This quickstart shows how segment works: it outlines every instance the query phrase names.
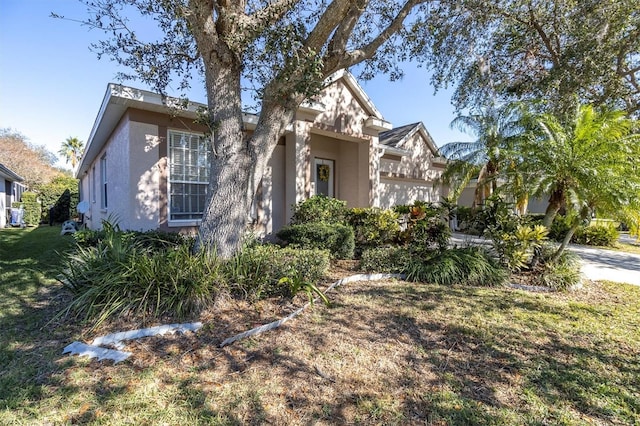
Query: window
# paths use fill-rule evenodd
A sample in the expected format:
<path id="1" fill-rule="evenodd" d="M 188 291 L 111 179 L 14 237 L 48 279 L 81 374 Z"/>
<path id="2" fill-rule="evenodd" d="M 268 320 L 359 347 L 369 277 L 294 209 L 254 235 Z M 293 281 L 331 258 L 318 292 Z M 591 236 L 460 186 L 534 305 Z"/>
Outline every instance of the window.
<path id="1" fill-rule="evenodd" d="M 173 131 L 169 131 L 169 218 L 173 221 L 201 220 L 204 209 L 209 178 L 209 171 L 211 151 L 210 141 L 202 135 Z"/>
<path id="2" fill-rule="evenodd" d="M 107 185 L 107 163 L 106 154 L 101 157 L 100 162 L 101 186 L 101 209 L 107 209 L 108 205 L 108 201 L 107 194 L 108 196 Z"/>
<path id="3" fill-rule="evenodd" d="M 91 175 L 90 194 L 91 201 L 94 203 L 96 202 L 96 168 L 97 167 L 93 166 Z"/>

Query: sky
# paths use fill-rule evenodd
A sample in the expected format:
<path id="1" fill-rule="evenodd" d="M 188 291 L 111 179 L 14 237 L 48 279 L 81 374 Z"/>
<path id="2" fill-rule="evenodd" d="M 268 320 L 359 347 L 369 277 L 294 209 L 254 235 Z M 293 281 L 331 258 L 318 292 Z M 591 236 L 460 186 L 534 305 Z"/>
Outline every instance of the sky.
<path id="1" fill-rule="evenodd" d="M 34 145 L 44 145 L 50 152 L 57 153 L 63 141 L 69 137 L 76 137 L 86 143 L 92 128 L 108 84 L 117 81 L 115 77 L 118 71 L 128 71 L 106 58 L 99 59 L 88 46 L 103 37 L 102 33 L 70 20 L 87 17 L 85 6 L 75 0 L 0 0 L 0 128 L 9 128 L 22 134 Z M 359 81 L 381 114 L 396 127 L 422 120 L 438 146 L 454 141 L 469 140 L 469 136 L 450 129 L 449 124 L 456 114 L 450 102 L 451 91 L 441 91 L 434 95 L 427 72 L 411 64 L 406 64 L 404 79 L 391 83 L 386 75 L 382 75 L 370 81 Z M 206 103 L 204 88 L 194 90 L 190 96 L 192 101 Z M 124 83 L 142 89 L 149 89 L 137 80 Z M 50 18 L 51 12 L 65 16 L 67 20 Z M 59 155 L 58 166 L 70 168 Z"/>

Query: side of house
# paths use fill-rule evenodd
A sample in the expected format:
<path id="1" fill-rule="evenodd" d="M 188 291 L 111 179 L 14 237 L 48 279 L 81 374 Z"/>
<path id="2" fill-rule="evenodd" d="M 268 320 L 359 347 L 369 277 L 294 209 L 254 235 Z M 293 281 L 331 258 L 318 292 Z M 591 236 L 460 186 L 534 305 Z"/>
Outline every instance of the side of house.
<path id="1" fill-rule="evenodd" d="M 345 200 L 349 207 L 388 206 L 417 199 L 439 200 L 439 189 L 433 187 L 432 181 L 441 171 L 436 148 L 423 125 L 419 122 L 392 143 L 382 140 L 381 133 L 392 129 L 350 73 L 342 71 L 331 77 L 318 97 L 302 104 L 286 133 L 278 142 L 259 187 L 249 189 L 256 195 L 251 209 L 247 214 L 247 221 L 258 234 L 269 234 L 278 230 L 290 220 L 293 205 L 315 194 L 321 194 Z M 77 172 L 81 190 L 81 199 L 89 202 L 90 208 L 84 218 L 89 228 L 100 228 L 102 219 L 113 218 L 124 229 L 194 232 L 199 224 L 205 204 L 209 169 L 210 146 L 206 128 L 196 123 L 198 103 L 169 110 L 172 101 L 151 92 L 109 84 Z M 255 128 L 257 117 L 246 113 L 243 120 L 248 133 Z"/>

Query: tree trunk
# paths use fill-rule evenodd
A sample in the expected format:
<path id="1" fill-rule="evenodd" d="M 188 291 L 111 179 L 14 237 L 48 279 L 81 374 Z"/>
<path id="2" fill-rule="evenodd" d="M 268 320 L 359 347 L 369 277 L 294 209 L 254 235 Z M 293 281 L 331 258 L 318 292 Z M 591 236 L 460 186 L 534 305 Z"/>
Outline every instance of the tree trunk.
<path id="1" fill-rule="evenodd" d="M 224 258 L 231 257 L 239 246 L 247 219 L 247 212 L 249 208 L 247 195 L 251 176 L 250 157 L 244 137 L 240 93 L 240 66 L 229 66 L 228 61 L 224 66 L 219 63 L 210 64 L 205 71 L 209 113 L 209 123 L 212 134 L 212 153 L 209 174 L 209 184 L 207 188 L 207 199 L 196 243 L 196 250 L 207 249 L 215 249 L 218 255 Z"/>
<path id="2" fill-rule="evenodd" d="M 280 99 L 281 103 L 265 100 L 261 112 L 256 128 L 250 138 L 245 132 L 242 116 L 240 90 L 240 66 L 232 68 L 227 67 L 207 68 L 206 77 L 210 123 L 213 139 L 213 150 L 206 204 L 198 234 L 195 250 L 214 249 L 220 258 L 231 258 L 239 248 L 247 225 L 252 201 L 267 164 L 279 139 L 285 132 L 287 125 L 291 123 L 298 103 L 303 100 L 293 94 L 287 99 Z"/>
<path id="3" fill-rule="evenodd" d="M 551 195 L 549 201 L 542 224 L 548 229 L 550 229 L 554 219 L 561 208 L 564 202 L 564 191 L 561 189 L 556 189 Z"/>
<path id="4" fill-rule="evenodd" d="M 575 232 L 579 226 L 580 225 L 573 225 L 567 232 L 560 246 L 554 254 L 552 258 L 552 262 L 557 262 L 566 248 Z"/>
<path id="5" fill-rule="evenodd" d="M 474 201 L 472 207 L 474 210 L 480 208 L 478 207 L 483 206 L 486 200 L 487 172 L 487 167 L 486 165 L 481 168 L 478 177 L 476 187 L 474 193 Z"/>

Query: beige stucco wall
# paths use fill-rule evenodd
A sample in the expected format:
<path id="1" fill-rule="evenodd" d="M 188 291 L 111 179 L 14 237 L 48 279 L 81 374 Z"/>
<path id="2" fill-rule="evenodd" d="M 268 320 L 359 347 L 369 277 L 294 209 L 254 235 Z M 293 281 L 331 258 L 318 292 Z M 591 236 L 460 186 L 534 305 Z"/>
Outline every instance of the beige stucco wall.
<path id="1" fill-rule="evenodd" d="M 411 204 L 415 201 L 437 202 L 441 201 L 440 187 L 434 188 L 432 184 L 421 180 L 413 180 L 386 178 L 382 177 L 380 180 L 380 208 L 390 208 L 396 205 Z"/>
<path id="2" fill-rule="evenodd" d="M 363 123 L 369 116 L 364 107 L 342 80 L 339 80 L 323 89 L 316 99 L 325 106 L 325 111 L 321 113 L 315 118 L 314 123 L 318 125 L 332 126 L 335 131 L 349 135 L 362 135 L 364 132 Z"/>
<path id="3" fill-rule="evenodd" d="M 128 199 L 132 201 L 131 212 L 127 225 L 128 229 L 141 230 L 145 231 L 159 228 L 159 184 L 160 180 L 159 155 L 160 138 L 158 136 L 158 126 L 144 123 L 130 122 L 129 138 L 130 136 L 129 153 L 130 169 L 129 174 L 131 181 Z"/>
<path id="4" fill-rule="evenodd" d="M 382 158 L 380 162 L 380 168 L 381 172 L 386 172 L 411 178 L 424 180 L 433 181 L 440 177 L 443 167 L 434 167 L 433 162 L 434 156 L 420 132 L 416 132 L 415 134 L 401 145 L 398 148 L 408 151 L 409 155 L 401 156 L 399 162 L 397 158 Z"/>
<path id="5" fill-rule="evenodd" d="M 90 167 L 89 172 L 82 177 L 82 187 L 86 194 L 91 194 L 90 209 L 85 218 L 88 227 L 95 229 L 100 229 L 102 220 L 109 218 L 110 213 L 114 213 L 111 218 L 117 221 L 122 229 L 131 229 L 128 224 L 132 221 L 128 212 L 131 212 L 131 202 L 129 198 L 130 174 L 129 145 L 130 123 L 125 116 L 120 122 L 110 137 L 109 141 Z M 107 209 L 101 208 L 101 158 L 106 155 L 107 187 Z M 92 173 L 95 173 L 95 188 L 92 188 Z"/>
<path id="6" fill-rule="evenodd" d="M 380 159 L 380 170 L 381 174 L 379 190 L 380 198 L 380 207 L 387 208 L 400 204 L 410 204 L 417 200 L 432 202 L 439 202 L 443 193 L 441 186 L 435 183 L 441 175 L 444 168 L 438 165 L 434 165 L 434 155 L 421 132 L 416 132 L 398 148 L 405 150 L 408 154 L 403 156 L 393 155 L 388 155 Z"/>

